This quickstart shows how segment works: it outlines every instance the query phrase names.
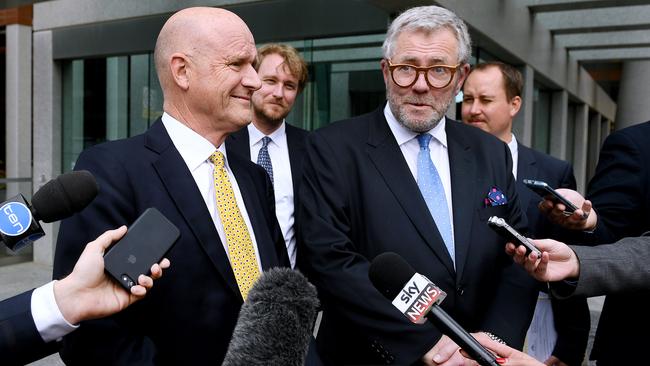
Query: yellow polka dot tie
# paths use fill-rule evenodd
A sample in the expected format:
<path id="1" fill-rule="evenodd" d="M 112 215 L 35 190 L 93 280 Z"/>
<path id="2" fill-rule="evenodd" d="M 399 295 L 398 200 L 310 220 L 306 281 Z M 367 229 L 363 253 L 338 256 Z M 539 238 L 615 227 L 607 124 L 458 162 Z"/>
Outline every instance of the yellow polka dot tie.
<path id="1" fill-rule="evenodd" d="M 221 152 L 217 151 L 210 156 L 210 160 L 215 166 L 213 174 L 216 196 L 216 200 L 220 218 L 225 231 L 227 244 L 231 265 L 240 291 L 244 300 L 246 300 L 248 292 L 260 275 L 259 269 L 254 250 L 252 241 L 245 222 L 238 207 L 233 190 L 224 165 L 224 157 Z"/>

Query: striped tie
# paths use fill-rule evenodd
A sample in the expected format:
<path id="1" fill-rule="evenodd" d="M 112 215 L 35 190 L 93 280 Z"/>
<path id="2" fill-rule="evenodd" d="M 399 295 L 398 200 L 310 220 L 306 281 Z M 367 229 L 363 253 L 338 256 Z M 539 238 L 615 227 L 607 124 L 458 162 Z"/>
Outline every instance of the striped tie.
<path id="1" fill-rule="evenodd" d="M 248 292 L 260 275 L 259 266 L 255 254 L 252 241 L 248 229 L 237 204 L 233 190 L 224 165 L 224 155 L 220 152 L 216 150 L 209 158 L 214 165 L 214 181 L 216 196 L 216 200 L 220 218 L 224 228 L 231 266 L 233 271 L 240 291 L 244 300 L 246 300 Z"/>

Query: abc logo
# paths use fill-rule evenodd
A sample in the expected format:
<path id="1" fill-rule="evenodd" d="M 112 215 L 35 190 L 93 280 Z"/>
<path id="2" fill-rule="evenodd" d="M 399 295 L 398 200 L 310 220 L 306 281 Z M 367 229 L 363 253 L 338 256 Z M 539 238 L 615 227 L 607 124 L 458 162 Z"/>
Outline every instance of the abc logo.
<path id="1" fill-rule="evenodd" d="M 17 236 L 22 234 L 30 227 L 32 220 L 32 214 L 28 207 L 22 203 L 18 202 L 8 202 L 0 207 L 0 232 L 9 236 Z"/>

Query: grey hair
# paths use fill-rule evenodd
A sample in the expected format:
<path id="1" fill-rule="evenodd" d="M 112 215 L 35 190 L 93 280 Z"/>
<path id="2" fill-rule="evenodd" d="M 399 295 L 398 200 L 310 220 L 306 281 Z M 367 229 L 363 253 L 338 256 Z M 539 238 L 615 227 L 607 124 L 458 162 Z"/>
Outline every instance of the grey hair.
<path id="1" fill-rule="evenodd" d="M 458 54 L 460 63 L 468 63 L 471 55 L 471 40 L 465 23 L 454 13 L 444 8 L 436 6 L 422 6 L 409 9 L 399 15 L 391 24 L 387 32 L 386 38 L 382 46 L 383 57 L 388 59 L 394 55 L 394 43 L 401 32 L 423 30 L 429 32 L 436 31 L 442 28 L 446 28 L 455 33 L 459 47 Z"/>

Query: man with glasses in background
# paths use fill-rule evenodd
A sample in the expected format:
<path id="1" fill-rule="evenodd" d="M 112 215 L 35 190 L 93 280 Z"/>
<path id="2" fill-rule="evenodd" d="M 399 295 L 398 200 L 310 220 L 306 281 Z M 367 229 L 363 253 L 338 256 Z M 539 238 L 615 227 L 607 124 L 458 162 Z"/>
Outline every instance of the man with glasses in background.
<path id="1" fill-rule="evenodd" d="M 323 317 L 317 340 L 320 354 L 333 364 L 407 364 L 448 365 L 469 364 L 458 351 L 458 346 L 431 324 L 413 325 L 373 287 L 368 277 L 369 264 L 378 253 L 397 252 L 419 273 L 424 275 L 448 294 L 441 306 L 468 331 L 488 333 L 501 338 L 514 347 L 521 349 L 537 296 L 535 284 L 503 251 L 505 241 L 486 225 L 489 216 L 499 216 L 518 229 L 525 227 L 525 218 L 519 206 L 512 173 L 512 162 L 507 145 L 487 133 L 444 117 L 469 70 L 470 40 L 465 24 L 452 12 L 434 5 L 410 9 L 396 18 L 389 28 L 383 47 L 381 66 L 386 87 L 388 103 L 369 114 L 332 124 L 313 133 L 308 139 L 301 194 L 298 266 L 317 287 L 323 308 Z"/>

